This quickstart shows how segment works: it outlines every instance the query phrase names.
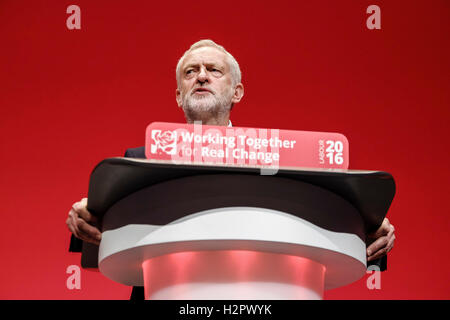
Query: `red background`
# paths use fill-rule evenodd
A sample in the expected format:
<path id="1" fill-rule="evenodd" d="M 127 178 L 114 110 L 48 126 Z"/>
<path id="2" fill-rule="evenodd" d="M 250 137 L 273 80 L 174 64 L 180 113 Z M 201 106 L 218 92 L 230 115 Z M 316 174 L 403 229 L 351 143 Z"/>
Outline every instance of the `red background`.
<path id="1" fill-rule="evenodd" d="M 175 68 L 177 60 L 192 43 L 203 38 L 210 38 L 223 45 L 236 57 L 242 68 L 245 97 L 232 111 L 233 125 L 240 126 L 335 132 L 345 134 L 350 144 L 350 169 L 386 170 L 394 176 L 398 191 L 387 215 L 396 228 L 397 241 L 389 256 L 388 271 L 381 274 L 381 290 L 368 290 L 365 277 L 351 285 L 326 292 L 326 299 L 450 299 L 448 243 L 450 175 L 447 167 L 449 156 L 449 59 L 450 3 L 444 0 L 404 1 L 237 1 L 215 2 L 157 1 L 35 1 L 1 0 L 0 5 L 0 143 L 1 250 L 0 299 L 129 299 L 130 288 L 113 282 L 97 272 L 81 270 L 81 290 L 66 289 L 66 267 L 80 264 L 79 254 L 68 253 L 69 235 L 65 221 L 72 203 L 86 196 L 90 172 L 99 161 L 107 157 L 122 156 L 126 148 L 144 145 L 145 126 L 154 121 L 184 122 L 184 115 L 175 103 Z M 367 30 L 365 9 L 373 3 L 381 7 L 381 30 Z M 66 9 L 71 3 L 81 7 L 81 30 L 68 30 Z"/>

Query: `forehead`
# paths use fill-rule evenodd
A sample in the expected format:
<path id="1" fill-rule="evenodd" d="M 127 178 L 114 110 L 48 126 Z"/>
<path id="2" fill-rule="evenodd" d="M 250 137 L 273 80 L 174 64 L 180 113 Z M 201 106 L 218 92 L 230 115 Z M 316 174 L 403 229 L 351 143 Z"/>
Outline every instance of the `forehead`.
<path id="1" fill-rule="evenodd" d="M 218 49 L 211 47 L 200 47 L 202 48 L 195 49 L 187 54 L 184 59 L 182 67 L 184 68 L 189 65 L 206 64 L 213 64 L 222 66 L 227 68 L 226 54 Z"/>

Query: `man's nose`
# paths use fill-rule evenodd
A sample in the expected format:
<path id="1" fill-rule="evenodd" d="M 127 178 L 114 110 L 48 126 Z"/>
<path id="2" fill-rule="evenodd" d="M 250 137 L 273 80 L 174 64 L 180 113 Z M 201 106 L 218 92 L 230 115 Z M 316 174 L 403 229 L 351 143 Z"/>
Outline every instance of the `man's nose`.
<path id="1" fill-rule="evenodd" d="M 202 83 L 207 82 L 209 81 L 209 77 L 206 68 L 202 67 L 202 69 L 201 67 L 197 76 L 197 81 L 201 82 Z"/>

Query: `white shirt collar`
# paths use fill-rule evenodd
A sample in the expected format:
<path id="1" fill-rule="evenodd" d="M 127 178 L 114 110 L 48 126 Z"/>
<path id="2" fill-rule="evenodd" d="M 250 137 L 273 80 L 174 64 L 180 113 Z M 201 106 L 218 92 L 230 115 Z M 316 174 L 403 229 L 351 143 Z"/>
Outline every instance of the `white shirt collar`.
<path id="1" fill-rule="evenodd" d="M 228 127 L 232 127 L 232 123 L 231 120 L 229 120 Z"/>

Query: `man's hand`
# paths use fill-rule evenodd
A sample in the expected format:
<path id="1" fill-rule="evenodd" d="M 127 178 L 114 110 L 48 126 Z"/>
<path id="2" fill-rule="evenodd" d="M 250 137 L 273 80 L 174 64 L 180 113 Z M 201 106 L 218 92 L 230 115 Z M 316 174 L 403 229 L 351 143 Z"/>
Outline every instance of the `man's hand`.
<path id="1" fill-rule="evenodd" d="M 76 237 L 88 242 L 98 245 L 100 244 L 101 236 L 101 232 L 95 227 L 89 224 L 89 222 L 94 223 L 97 221 L 96 217 L 90 214 L 87 208 L 87 198 L 83 198 L 81 201 L 74 203 L 69 213 L 67 218 L 66 223 L 69 229 Z"/>
<path id="2" fill-rule="evenodd" d="M 395 229 L 393 225 L 390 224 L 389 220 L 385 217 L 381 226 L 373 233 L 368 235 L 368 239 L 367 240 L 369 245 L 367 249 L 367 260 L 370 261 L 380 258 L 388 253 L 393 248 L 395 239 L 396 238 L 394 233 Z"/>

